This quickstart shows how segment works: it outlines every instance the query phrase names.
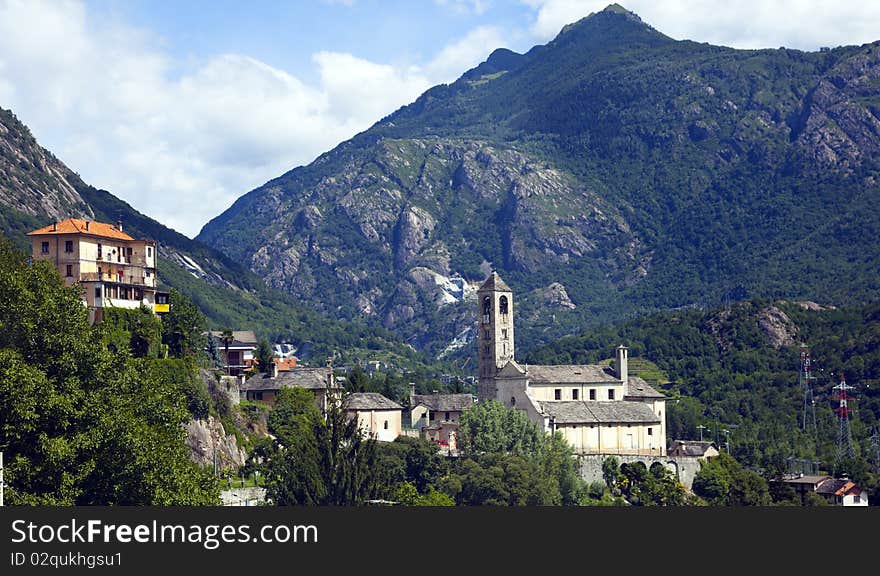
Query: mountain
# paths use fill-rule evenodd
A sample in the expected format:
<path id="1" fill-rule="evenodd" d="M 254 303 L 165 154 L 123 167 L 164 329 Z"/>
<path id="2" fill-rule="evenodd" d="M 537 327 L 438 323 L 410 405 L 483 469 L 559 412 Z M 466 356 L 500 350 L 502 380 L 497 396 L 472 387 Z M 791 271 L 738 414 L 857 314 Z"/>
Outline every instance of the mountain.
<path id="1" fill-rule="evenodd" d="M 349 318 L 370 317 L 428 351 L 439 352 L 456 338 L 465 342 L 474 317 L 473 304 L 443 288 L 447 279 L 460 277 L 471 287 L 495 268 L 518 293 L 519 317 L 529 319 L 516 331 L 525 348 L 592 325 L 660 309 L 710 305 L 757 296 L 789 297 L 841 303 L 867 301 L 880 295 L 877 193 L 880 164 L 880 43 L 807 52 L 788 49 L 743 50 L 671 39 L 616 4 L 565 27 L 555 39 L 522 55 L 502 48 L 451 84 L 432 87 L 416 100 L 307 165 L 292 170 L 246 194 L 203 228 L 197 238 L 250 267 L 269 282 L 322 310 Z"/>
<path id="2" fill-rule="evenodd" d="M 353 357 L 375 358 L 379 355 L 401 366 L 424 366 L 422 358 L 408 345 L 385 329 L 367 326 L 360 322 L 343 322 L 318 314 L 289 295 L 270 288 L 254 273 L 215 249 L 187 237 L 140 213 L 110 193 L 90 186 L 52 154 L 40 146 L 29 130 L 11 111 L 0 109 L 0 231 L 23 250 L 30 251 L 30 244 L 25 233 L 54 221 L 70 217 L 84 217 L 106 222 L 122 221 L 128 234 L 158 240 L 160 284 L 165 288 L 175 288 L 195 302 L 214 328 L 254 329 L 259 336 L 275 341 L 288 341 L 298 345 L 308 343 L 315 361 L 322 363 L 328 354 L 344 353 L 346 360 Z"/>

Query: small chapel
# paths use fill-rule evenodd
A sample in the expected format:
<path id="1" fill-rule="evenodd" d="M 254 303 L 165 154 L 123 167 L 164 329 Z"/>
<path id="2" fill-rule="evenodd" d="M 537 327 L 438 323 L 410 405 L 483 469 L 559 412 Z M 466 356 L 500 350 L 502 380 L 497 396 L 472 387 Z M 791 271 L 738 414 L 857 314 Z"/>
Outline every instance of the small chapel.
<path id="1" fill-rule="evenodd" d="M 479 378 L 478 399 L 483 401 L 494 399 L 511 408 L 523 411 L 546 432 L 559 431 L 579 455 L 603 454 L 664 456 L 666 452 L 665 397 L 641 378 L 628 374 L 628 349 L 622 345 L 617 347 L 614 368 L 597 365 L 527 365 L 515 361 L 513 292 L 495 271 L 478 290 L 478 359 Z"/>

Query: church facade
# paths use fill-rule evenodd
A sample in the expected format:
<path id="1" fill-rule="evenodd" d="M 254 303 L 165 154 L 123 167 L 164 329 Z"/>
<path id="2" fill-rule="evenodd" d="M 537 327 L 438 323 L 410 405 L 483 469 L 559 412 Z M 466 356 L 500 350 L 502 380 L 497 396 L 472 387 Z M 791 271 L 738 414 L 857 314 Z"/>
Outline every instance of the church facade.
<path id="1" fill-rule="evenodd" d="M 622 345 L 617 348 L 614 369 L 598 365 L 564 365 L 542 366 L 520 364 L 515 361 L 513 292 L 494 271 L 478 291 L 478 338 L 479 377 L 478 398 L 482 401 L 494 399 L 511 408 L 523 411 L 546 432 L 559 431 L 579 455 L 600 454 L 665 456 L 666 449 L 665 396 L 654 389 L 642 379 L 628 374 L 628 349 Z"/>

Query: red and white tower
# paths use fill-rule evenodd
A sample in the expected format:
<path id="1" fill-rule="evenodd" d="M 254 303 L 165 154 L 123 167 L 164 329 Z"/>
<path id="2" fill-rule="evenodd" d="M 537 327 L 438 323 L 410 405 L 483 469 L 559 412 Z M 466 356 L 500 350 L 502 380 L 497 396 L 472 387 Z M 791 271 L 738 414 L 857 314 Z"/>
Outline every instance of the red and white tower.
<path id="1" fill-rule="evenodd" d="M 846 392 L 854 388 L 846 384 L 845 377 L 841 371 L 841 377 L 840 382 L 837 386 L 833 387 L 833 400 L 836 404 L 834 410 L 838 419 L 838 423 L 837 444 L 834 467 L 835 471 L 838 471 L 844 460 L 853 458 L 854 454 L 850 425 L 850 418 L 852 411 L 848 404 L 849 394 Z"/>

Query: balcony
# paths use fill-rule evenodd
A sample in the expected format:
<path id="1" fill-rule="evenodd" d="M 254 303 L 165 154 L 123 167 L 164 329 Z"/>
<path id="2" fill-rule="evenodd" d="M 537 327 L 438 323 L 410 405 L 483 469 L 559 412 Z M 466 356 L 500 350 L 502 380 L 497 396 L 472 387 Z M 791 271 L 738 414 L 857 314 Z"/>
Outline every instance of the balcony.
<path id="1" fill-rule="evenodd" d="M 115 274 L 111 275 L 107 274 L 99 274 L 95 272 L 84 272 L 79 274 L 79 282 L 97 282 L 112 283 L 126 285 L 155 288 L 156 284 L 155 276 L 151 275 L 148 279 L 141 275 L 124 274 L 122 275 Z"/>

